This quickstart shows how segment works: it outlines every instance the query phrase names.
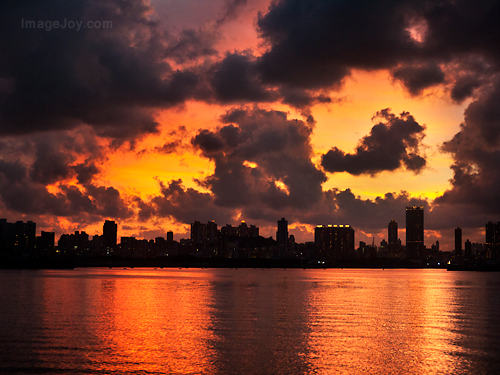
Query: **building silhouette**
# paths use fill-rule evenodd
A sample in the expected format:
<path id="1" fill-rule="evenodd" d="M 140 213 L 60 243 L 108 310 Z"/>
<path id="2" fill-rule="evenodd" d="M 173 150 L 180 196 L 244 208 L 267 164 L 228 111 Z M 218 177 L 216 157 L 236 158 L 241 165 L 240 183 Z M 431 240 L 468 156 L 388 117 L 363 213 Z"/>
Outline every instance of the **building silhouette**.
<path id="1" fill-rule="evenodd" d="M 315 234 L 316 258 L 319 260 L 340 260 L 353 258 L 354 253 L 354 237 L 355 233 L 353 228 L 348 225 L 318 225 L 315 229 Z"/>
<path id="2" fill-rule="evenodd" d="M 393 219 L 389 222 L 388 227 L 388 256 L 392 258 L 399 257 L 401 249 L 400 243 L 398 237 L 398 223 Z"/>
<path id="3" fill-rule="evenodd" d="M 485 226 L 485 240 L 486 254 L 487 258 L 498 259 L 500 254 L 500 222 L 488 222 Z"/>
<path id="4" fill-rule="evenodd" d="M 465 243 L 465 259 L 468 260 L 472 260 L 472 245 L 468 238 Z"/>
<path id="5" fill-rule="evenodd" d="M 460 257 L 462 257 L 462 231 L 460 227 L 457 227 L 455 230 L 455 256 Z"/>
<path id="6" fill-rule="evenodd" d="M 7 222 L 7 219 L 0 219 L 0 254 L 7 254 L 14 257 L 27 259 L 36 256 L 36 224 L 32 221 L 22 222 L 24 221 L 17 221 L 14 223 Z"/>
<path id="7" fill-rule="evenodd" d="M 356 253 L 354 248 L 355 230 L 349 225 L 317 225 L 314 234 L 314 242 L 296 243 L 294 235 L 289 235 L 287 219 L 282 218 L 277 222 L 276 241 L 271 237 L 266 238 L 259 235 L 259 228 L 242 221 L 237 227 L 227 224 L 219 229 L 214 221 L 203 223 L 196 221 L 191 224 L 191 237 L 174 241 L 173 232 L 167 231 L 166 236 L 153 239 L 137 239 L 133 237 L 121 237 L 120 244 L 117 244 L 117 225 L 114 221 L 106 220 L 103 226 L 103 234 L 90 237 L 85 231 L 76 231 L 72 234 L 62 234 L 55 247 L 55 233 L 42 231 L 40 236 L 36 236 L 36 223 L 18 221 L 10 224 L 6 219 L 0 219 L 0 257 L 14 262 L 35 261 L 56 260 L 81 259 L 85 262 L 94 262 L 97 258 L 112 257 L 104 261 L 129 258 L 134 259 L 156 259 L 178 257 L 173 259 L 189 259 L 193 255 L 204 258 L 260 259 L 285 260 L 291 264 L 296 261 L 314 265 L 318 263 L 331 265 L 340 264 L 339 260 L 371 262 L 370 264 L 380 264 L 382 258 L 403 258 L 405 252 L 398 235 L 398 223 L 392 219 L 388 224 L 388 241 L 382 240 L 377 248 L 373 237 L 370 245 L 361 241 Z M 406 237 L 407 259 L 414 260 L 421 260 L 425 257 L 427 266 L 447 262 L 452 259 L 452 252 L 441 252 L 438 241 L 428 249 L 424 247 L 424 206 L 407 206 L 406 211 Z M 468 239 L 463 250 L 461 227 L 455 229 L 455 255 L 460 264 L 473 264 L 477 262 L 500 265 L 500 222 L 486 222 L 486 243 L 471 243 Z"/>
<path id="8" fill-rule="evenodd" d="M 113 221 L 106 220 L 103 226 L 103 235 L 102 239 L 103 245 L 106 255 L 112 254 L 117 244 L 117 224 Z"/>
<path id="9" fill-rule="evenodd" d="M 278 258 L 284 258 L 288 256 L 288 245 L 289 240 L 288 229 L 288 222 L 285 218 L 281 218 L 277 223 L 277 227 L 276 238 L 278 250 Z"/>
<path id="10" fill-rule="evenodd" d="M 206 223 L 207 224 L 196 221 L 191 224 L 191 249 L 190 253 L 194 255 L 201 256 L 213 256 L 217 255 L 217 246 L 219 242 L 219 233 L 218 228 L 216 223 L 213 220 Z"/>
<path id="11" fill-rule="evenodd" d="M 43 255 L 52 255 L 55 245 L 55 232 L 51 232 L 41 231 L 41 235 L 37 238 L 37 248 L 39 252 Z"/>
<path id="12" fill-rule="evenodd" d="M 424 258 L 424 206 L 406 206 L 406 242 L 407 258 L 420 260 Z"/>

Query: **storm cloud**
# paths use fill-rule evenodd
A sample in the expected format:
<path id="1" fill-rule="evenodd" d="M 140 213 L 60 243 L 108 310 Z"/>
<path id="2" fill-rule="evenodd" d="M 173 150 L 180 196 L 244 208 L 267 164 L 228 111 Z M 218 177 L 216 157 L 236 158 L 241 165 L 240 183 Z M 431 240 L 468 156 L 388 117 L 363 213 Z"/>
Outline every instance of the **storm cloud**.
<path id="1" fill-rule="evenodd" d="M 332 173 L 339 172 L 347 172 L 354 175 L 367 174 L 374 175 L 383 171 L 393 171 L 403 166 L 408 170 L 418 173 L 426 166 L 426 160 L 420 150 L 421 143 L 424 136 L 425 126 L 420 125 L 408 112 L 402 112 L 399 116 L 392 114 L 389 108 L 377 112 L 373 119 L 383 120 L 372 127 L 370 134 L 362 138 L 353 154 L 347 154 L 335 147 L 322 156 L 321 164 L 325 170 Z"/>
<path id="2" fill-rule="evenodd" d="M 175 106 L 190 97 L 197 82 L 196 74 L 188 70 L 173 70 L 163 58 L 169 40 L 164 30 L 149 15 L 152 9 L 142 1 L 125 2 L 112 0 L 100 2 L 78 0 L 70 3 L 58 0 L 52 0 L 38 4 L 27 2 L 3 2 L 0 6 L 0 21 L 9 32 L 0 33 L 0 43 L 2 50 L 0 61 L 1 82 L 0 89 L 0 129 L 3 134 L 23 134 L 48 130 L 71 129 L 83 124 L 92 125 L 101 136 L 127 139 L 158 131 L 158 124 L 155 119 L 155 109 Z M 37 26 L 40 20 L 61 23 L 72 21 L 83 24 L 80 30 L 56 28 L 49 30 L 32 26 L 31 21 Z M 85 27 L 90 22 L 109 22 L 107 27 L 95 28 Z"/>
<path id="3" fill-rule="evenodd" d="M 440 205 L 452 204 L 457 205 L 465 205 L 478 208 L 483 213 L 494 215 L 500 213 L 500 197 L 498 193 L 498 187 L 500 183 L 500 110 L 498 106 L 500 99 L 500 84 L 498 80 L 493 87 L 484 91 L 480 97 L 469 105 L 465 112 L 465 121 L 461 126 L 461 130 L 449 141 L 445 142 L 442 146 L 442 150 L 451 154 L 454 160 L 452 167 L 453 176 L 451 180 L 452 188 L 436 199 L 436 203 Z"/>
<path id="4" fill-rule="evenodd" d="M 448 78 L 439 65 L 452 66 L 466 64 L 469 70 L 475 64 L 474 72 L 479 74 L 481 62 L 495 65 L 494 69 L 498 72 L 500 57 L 497 47 L 500 41 L 500 33 L 497 20 L 500 15 L 500 3 L 487 1 L 361 1 L 329 1 L 313 0 L 306 3 L 296 0 L 287 0 L 272 3 L 267 13 L 259 15 L 258 26 L 261 36 L 271 47 L 258 59 L 257 66 L 264 82 L 309 89 L 331 87 L 339 87 L 345 78 L 350 76 L 352 69 L 372 70 L 391 69 L 394 78 L 401 81 L 413 95 L 418 95 L 425 88 L 448 81 L 463 85 L 450 68 Z"/>

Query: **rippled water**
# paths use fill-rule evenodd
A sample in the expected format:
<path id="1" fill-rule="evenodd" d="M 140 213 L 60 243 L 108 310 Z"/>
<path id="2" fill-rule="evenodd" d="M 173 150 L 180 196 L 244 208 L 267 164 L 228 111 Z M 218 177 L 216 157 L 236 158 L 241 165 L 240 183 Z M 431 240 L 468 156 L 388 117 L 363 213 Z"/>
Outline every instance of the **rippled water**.
<path id="1" fill-rule="evenodd" d="M 356 374 L 489 374 L 500 373 L 500 273 L 448 272 L 441 270 L 345 270 L 221 269 L 96 269 L 61 271 L 0 271 L 0 373 L 118 374 Z"/>

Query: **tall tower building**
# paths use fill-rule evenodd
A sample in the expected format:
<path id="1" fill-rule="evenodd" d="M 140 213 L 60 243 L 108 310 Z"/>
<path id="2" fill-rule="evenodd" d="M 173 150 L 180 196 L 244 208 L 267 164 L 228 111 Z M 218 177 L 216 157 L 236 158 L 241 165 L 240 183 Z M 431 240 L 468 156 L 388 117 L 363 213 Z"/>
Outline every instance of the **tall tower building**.
<path id="1" fill-rule="evenodd" d="M 276 237 L 278 249 L 278 257 L 281 259 L 287 256 L 288 254 L 288 221 L 284 219 L 286 218 L 280 218 L 282 219 L 277 222 L 278 226 L 278 229 L 276 233 Z"/>
<path id="2" fill-rule="evenodd" d="M 491 222 L 487 222 L 485 227 L 486 231 L 485 245 L 486 245 L 487 256 L 495 259 L 499 258 L 500 252 L 500 222 L 495 223 Z"/>
<path id="3" fill-rule="evenodd" d="M 462 232 L 461 228 L 457 227 L 455 230 L 455 256 L 462 257 Z"/>
<path id="4" fill-rule="evenodd" d="M 103 226 L 103 246 L 108 254 L 112 252 L 112 250 L 116 247 L 117 241 L 117 225 L 114 221 L 106 220 Z"/>
<path id="5" fill-rule="evenodd" d="M 389 222 L 388 227 L 388 247 L 389 255 L 392 257 L 396 256 L 397 255 L 395 254 L 399 252 L 398 233 L 398 226 L 397 222 L 393 219 Z"/>
<path id="6" fill-rule="evenodd" d="M 407 257 L 410 259 L 423 259 L 424 255 L 424 206 L 406 206 L 406 241 Z"/>
<path id="7" fill-rule="evenodd" d="M 471 260 L 472 258 L 472 252 L 471 243 L 468 238 L 465 243 L 465 259 L 467 260 Z"/>

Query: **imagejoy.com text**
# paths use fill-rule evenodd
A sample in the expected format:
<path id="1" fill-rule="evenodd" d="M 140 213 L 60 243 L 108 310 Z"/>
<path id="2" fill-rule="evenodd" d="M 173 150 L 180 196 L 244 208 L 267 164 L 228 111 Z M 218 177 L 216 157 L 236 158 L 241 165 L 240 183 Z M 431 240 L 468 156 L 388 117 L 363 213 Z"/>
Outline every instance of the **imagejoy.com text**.
<path id="1" fill-rule="evenodd" d="M 79 31 L 82 29 L 111 29 L 113 26 L 112 21 L 109 20 L 105 21 L 98 21 L 67 20 L 65 17 L 63 21 L 53 20 L 25 20 L 23 17 L 21 20 L 21 29 L 42 29 L 46 31 L 50 31 L 56 29 L 65 29 Z"/>

